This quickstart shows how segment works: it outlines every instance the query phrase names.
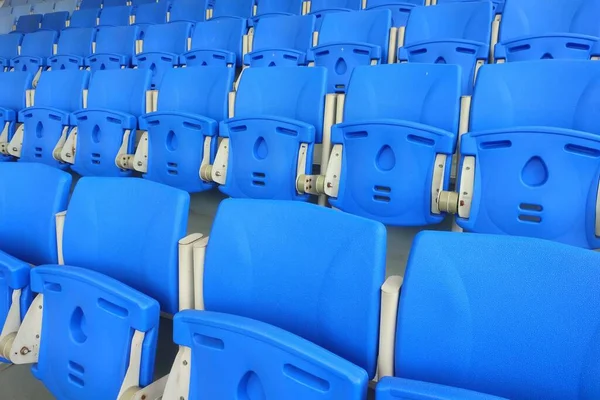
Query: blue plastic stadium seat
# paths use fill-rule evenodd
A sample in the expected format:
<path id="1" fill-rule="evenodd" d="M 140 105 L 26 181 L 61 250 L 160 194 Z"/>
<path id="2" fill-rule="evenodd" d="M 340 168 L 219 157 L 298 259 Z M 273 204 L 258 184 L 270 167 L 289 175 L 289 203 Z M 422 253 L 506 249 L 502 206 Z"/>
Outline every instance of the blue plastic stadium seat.
<path id="1" fill-rule="evenodd" d="M 28 4 L 29 1 L 27 0 L 10 0 L 10 5 L 13 7 L 24 5 Z"/>
<path id="2" fill-rule="evenodd" d="M 206 65 L 215 66 L 227 66 L 234 67 L 242 65 L 243 36 L 246 30 L 246 21 L 240 18 L 221 18 L 196 24 L 192 35 L 191 50 L 181 56 L 180 63 L 190 66 L 202 66 Z"/>
<path id="3" fill-rule="evenodd" d="M 66 11 L 58 11 L 46 14 L 45 14 L 42 20 L 41 25 L 41 30 L 54 30 L 58 32 L 62 31 L 66 27 L 67 21 L 69 18 L 69 13 Z"/>
<path id="4" fill-rule="evenodd" d="M 600 398 L 600 382 L 596 377 L 600 367 L 600 341 L 598 336 L 600 293 L 597 288 L 600 283 L 600 255 L 591 251 L 542 240 L 516 237 L 438 232 L 423 232 L 415 239 L 409 259 L 399 302 L 395 348 L 395 375 L 407 379 L 435 383 L 515 400 L 536 399 L 558 400 L 593 399 Z M 448 399 L 433 395 L 424 399 Z"/>
<path id="5" fill-rule="evenodd" d="M 78 0 L 60 0 L 56 2 L 54 10 L 55 12 L 62 11 L 66 11 L 70 13 L 71 13 L 76 9 L 78 2 Z"/>
<path id="6" fill-rule="evenodd" d="M 170 14 L 170 22 L 181 21 L 189 22 L 193 23 L 198 22 L 205 21 L 206 17 L 206 7 L 202 5 L 202 1 L 198 0 L 174 0 L 171 7 Z"/>
<path id="7" fill-rule="evenodd" d="M 204 303 L 207 311 L 182 311 L 174 317 L 174 342 L 190 348 L 192 361 L 188 399 L 231 399 L 241 392 L 248 398 L 299 400 L 333 399 L 366 400 L 368 379 L 374 376 L 376 367 L 381 287 L 385 273 L 386 230 L 382 224 L 309 204 L 231 199 L 221 203 L 214 222 L 206 255 L 204 274 Z M 303 248 L 310 248 L 315 256 L 310 263 L 289 255 Z"/>
<path id="8" fill-rule="evenodd" d="M 103 7 L 105 8 L 114 7 L 127 6 L 128 0 L 103 0 Z"/>
<path id="9" fill-rule="evenodd" d="M 99 26 L 125 26 L 130 25 L 130 21 L 133 10 L 132 6 L 123 5 L 125 6 L 104 7 L 101 11 L 99 19 Z"/>
<path id="10" fill-rule="evenodd" d="M 81 9 L 73 12 L 70 20 L 69 27 L 74 28 L 89 28 L 96 27 L 98 18 L 100 13 L 100 9 Z"/>
<path id="11" fill-rule="evenodd" d="M 138 118 L 146 112 L 146 93 L 150 88 L 151 71 L 140 69 L 118 70 L 100 70 L 93 73 L 88 93 L 87 108 L 74 113 L 73 117 L 78 129 L 75 162 L 72 169 L 81 175 L 108 176 L 130 176 L 132 172 L 119 169 L 115 163 L 126 129 L 132 131 L 126 149 L 128 154 L 133 154 L 135 141 Z"/>
<path id="12" fill-rule="evenodd" d="M 6 6 L 4 7 L 0 7 L 0 16 L 11 16 L 12 14 L 12 9 L 10 6 Z M 6 2 L 5 4 L 7 4 Z"/>
<path id="13" fill-rule="evenodd" d="M 38 162 L 59 168 L 67 168 L 68 164 L 56 159 L 54 153 L 61 138 L 66 139 L 67 132 L 75 125 L 70 114 L 83 108 L 83 91 L 87 90 L 89 81 L 89 72 L 77 70 L 57 70 L 42 73 L 36 88 L 34 105 L 19 112 L 18 116 L 19 122 L 24 123 L 24 132 L 21 153 L 19 161 L 30 162 Z"/>
<path id="14" fill-rule="evenodd" d="M 392 13 L 392 26 L 397 27 L 406 26 L 410 13 L 415 6 L 425 6 L 425 0 L 367 0 L 367 10 L 378 9 L 389 9 Z"/>
<path id="15" fill-rule="evenodd" d="M 4 71 L 10 67 L 10 60 L 18 56 L 18 49 L 21 44 L 23 39 L 23 34 L 13 33 L 11 34 L 6 34 L 0 35 L 0 73 Z"/>
<path id="16" fill-rule="evenodd" d="M 11 66 L 16 71 L 29 71 L 35 74 L 40 68 L 44 70 L 47 66 L 47 59 L 53 55 L 54 45 L 57 41 L 58 35 L 57 31 L 38 31 L 24 35 L 22 42 L 20 55 L 11 60 Z"/>
<path id="17" fill-rule="evenodd" d="M 14 6 L 12 9 L 12 15 L 14 18 L 16 23 L 17 19 L 22 16 L 31 14 L 32 9 L 32 5 L 27 4 L 23 4 L 18 6 Z"/>
<path id="18" fill-rule="evenodd" d="M 308 200 L 308 196 L 297 193 L 295 184 L 300 146 L 306 143 L 306 174 L 311 174 L 314 144 L 322 141 L 327 74 L 325 68 L 281 67 L 272 68 L 249 68 L 243 73 L 236 96 L 234 117 L 222 123 L 220 136 L 229 139 L 229 152 L 226 181 L 219 189 L 229 196 L 267 199 Z"/>
<path id="19" fill-rule="evenodd" d="M 132 4 L 134 7 L 138 7 L 142 5 L 151 4 L 158 2 L 155 0 L 132 0 Z"/>
<path id="20" fill-rule="evenodd" d="M 57 53 L 48 59 L 48 64 L 53 70 L 72 69 L 80 69 L 84 67 L 86 58 L 92 56 L 92 45 L 95 35 L 95 28 L 69 28 L 62 32 L 58 41 Z"/>
<path id="21" fill-rule="evenodd" d="M 256 19 L 266 16 L 273 15 L 302 15 L 303 7 L 303 0 L 259 0 L 257 6 Z"/>
<path id="22" fill-rule="evenodd" d="M 319 32 L 322 23 L 322 19 L 325 14 L 333 12 L 338 12 L 357 11 L 362 9 L 362 0 L 311 0 L 311 8 L 310 10 L 311 14 L 315 15 L 317 19 L 316 24 L 316 28 Z"/>
<path id="23" fill-rule="evenodd" d="M 1 163 L 0 172 L 4 178 L 0 184 L 0 195 L 3 199 L 0 203 L 0 269 L 2 276 L 0 283 L 0 321 L 4 338 L 17 330 L 32 300 L 30 285 L 30 264 L 57 263 L 57 252 L 55 214 L 65 210 L 71 183 L 71 176 L 67 173 L 39 164 Z M 13 307 L 19 307 L 16 321 L 9 317 L 9 310 Z M 0 358 L 4 363 L 9 361 Z"/>
<path id="24" fill-rule="evenodd" d="M 34 32 L 40 29 L 40 25 L 44 16 L 40 14 L 32 14 L 30 15 L 26 15 L 19 17 L 16 23 L 15 27 L 15 31 L 21 33 L 25 34 Z"/>
<path id="25" fill-rule="evenodd" d="M 0 34 L 2 35 L 7 34 L 12 32 L 14 27 L 14 20 L 12 16 L 10 15 L 6 15 L 4 16 L 0 15 Z"/>
<path id="26" fill-rule="evenodd" d="M 96 42 L 95 53 L 86 59 L 86 64 L 93 71 L 108 69 L 117 69 L 129 67 L 132 63 L 133 58 L 135 54 L 136 40 L 138 36 L 138 30 L 136 26 L 118 26 L 116 27 L 102 27 L 98 29 L 96 36 Z"/>
<path id="27" fill-rule="evenodd" d="M 252 51 L 244 57 L 244 63 L 249 66 L 254 67 L 279 66 L 287 66 L 308 65 L 307 53 L 311 48 L 316 24 L 314 16 L 274 16 L 274 17 L 262 19 L 255 29 Z"/>
<path id="28" fill-rule="evenodd" d="M 234 72 L 232 68 L 208 66 L 172 69 L 167 71 L 159 89 L 158 110 L 140 117 L 140 128 L 148 131 L 148 169 L 144 178 L 159 182 L 191 192 L 199 192 L 213 188 L 214 184 L 202 181 L 199 174 L 203 158 L 207 157 L 211 164 L 217 151 L 219 123 L 228 117 L 228 94 L 233 89 Z M 210 146 L 205 150 L 205 141 L 211 137 Z M 211 154 L 204 154 L 207 150 Z"/>
<path id="29" fill-rule="evenodd" d="M 66 266 L 47 265 L 34 269 L 31 275 L 31 290 L 43 294 L 43 314 L 38 363 L 34 369 L 35 374 L 55 397 L 63 399 L 78 399 L 91 398 L 116 399 L 129 364 L 132 344 L 138 334 L 143 334 L 139 375 L 135 385 L 143 387 L 152 382 L 156 349 L 160 311 L 174 312 L 178 309 L 177 276 L 177 241 L 185 235 L 189 208 L 189 195 L 183 191 L 139 179 L 84 178 L 79 181 L 71 199 L 65 221 L 63 240 L 63 251 Z"/>
<path id="30" fill-rule="evenodd" d="M 470 114 L 470 132 L 462 136 L 461 151 L 461 164 L 465 164 L 467 157 L 474 158 L 474 164 L 461 174 L 475 174 L 473 187 L 463 186 L 459 192 L 467 192 L 470 208 L 459 209 L 457 223 L 467 231 L 537 237 L 589 248 L 600 248 L 600 239 L 595 235 L 596 199 L 600 169 L 600 128 L 597 122 L 597 108 L 600 101 L 600 64 L 579 60 L 555 60 L 551 62 L 543 61 L 482 66 L 477 82 Z"/>
<path id="31" fill-rule="evenodd" d="M 350 81 L 343 111 L 343 122 L 332 127 L 332 145 L 343 145 L 338 196 L 329 200 L 333 206 L 347 212 L 378 220 L 389 225 L 416 226 L 440 223 L 444 217 L 432 202 L 436 197 L 433 187 L 439 188 L 434 179 L 434 172 L 441 166 L 441 185 L 448 190 L 452 157 L 456 148 L 460 111 L 460 70 L 459 66 L 411 63 L 356 68 Z"/>
<path id="32" fill-rule="evenodd" d="M 494 10 L 495 14 L 501 14 L 504 12 L 505 0 L 491 0 Z M 437 4 L 443 4 L 453 2 L 461 2 L 459 1 L 465 2 L 472 1 L 474 0 L 437 0 Z M 556 7 L 556 5 L 551 5 L 547 3 L 545 3 L 541 5 L 543 8 L 550 7 Z M 478 0 L 481 1 L 490 1 L 488 0 Z"/>
<path id="33" fill-rule="evenodd" d="M 9 73 L 0 73 L 0 86 L 3 90 L 0 90 L 0 132 L 6 130 L 6 137 L 1 137 L 2 145 L 6 146 L 13 136 L 15 132 L 18 112 L 27 106 L 26 95 L 26 91 L 32 89 L 33 74 L 29 72 L 13 72 Z M 0 154 L 0 161 L 5 161 L 12 160 L 10 156 L 4 154 Z"/>
<path id="34" fill-rule="evenodd" d="M 36 14 L 43 14 L 41 15 L 52 13 L 55 11 L 55 2 L 53 1 L 40 1 L 42 2 L 37 2 L 32 4 L 33 8 L 33 13 Z"/>
<path id="35" fill-rule="evenodd" d="M 167 23 L 167 13 L 170 7 L 170 3 L 164 0 L 162 1 L 143 4 L 138 5 L 135 9 L 135 25 L 139 27 L 141 40 L 145 37 L 145 33 L 149 26 L 155 24 L 162 24 Z"/>
<path id="36" fill-rule="evenodd" d="M 238 17 L 246 19 L 252 18 L 253 14 L 253 10 L 256 0 L 241 0 L 229 1 L 217 0 L 212 9 L 212 18 L 227 17 Z"/>
<path id="37" fill-rule="evenodd" d="M 550 4 L 542 0 L 521 0 L 513 2 L 509 1 L 504 11 L 500 28 L 499 41 L 495 49 L 495 60 L 503 59 L 508 62 L 541 59 L 588 59 L 593 56 L 600 56 L 600 26 L 597 22 L 596 16 L 600 14 L 600 0 L 558 0 Z"/>
<path id="38" fill-rule="evenodd" d="M 356 66 L 387 63 L 391 24 L 391 11 L 385 10 L 360 11 L 333 13 L 326 14 L 323 18 L 322 28 L 319 34 L 318 45 L 312 48 L 309 54 L 310 60 L 314 62 L 316 66 L 326 67 L 328 71 L 328 92 L 345 93 L 351 73 Z"/>
<path id="39" fill-rule="evenodd" d="M 468 95 L 472 93 L 475 77 L 477 63 L 485 64 L 489 57 L 492 21 L 494 17 L 491 3 L 486 1 L 476 2 L 452 2 L 434 7 L 415 7 L 412 11 L 407 24 L 403 47 L 399 51 L 399 61 L 461 65 L 462 71 L 463 94 Z"/>
<path id="40" fill-rule="evenodd" d="M 401 378 L 383 377 L 376 386 L 376 400 L 405 400 L 407 399 L 414 400 L 509 400 L 495 396 L 449 386 Z"/>
<path id="41" fill-rule="evenodd" d="M 187 51 L 188 39 L 191 37 L 193 25 L 188 22 L 172 22 L 168 24 L 151 25 L 146 31 L 144 39 L 142 52 L 136 55 L 134 59 L 134 65 L 141 69 L 148 69 L 152 71 L 152 88 L 160 86 L 164 74 L 167 70 L 180 65 L 180 55 Z"/>
<path id="42" fill-rule="evenodd" d="M 102 8 L 103 0 L 81 0 L 79 7 L 79 8 L 83 10 L 88 9 L 98 9 Z"/>

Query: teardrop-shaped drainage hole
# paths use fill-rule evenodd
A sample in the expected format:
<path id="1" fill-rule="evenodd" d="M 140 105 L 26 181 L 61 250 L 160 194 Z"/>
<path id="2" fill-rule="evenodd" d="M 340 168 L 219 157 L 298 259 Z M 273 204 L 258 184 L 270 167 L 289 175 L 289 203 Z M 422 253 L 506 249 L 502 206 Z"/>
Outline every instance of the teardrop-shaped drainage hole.
<path id="1" fill-rule="evenodd" d="M 169 151 L 173 151 L 177 150 L 178 146 L 178 140 L 176 135 L 175 132 L 171 130 L 171 131 L 168 132 L 166 140 L 166 146 Z"/>
<path id="2" fill-rule="evenodd" d="M 87 334 L 85 333 L 87 326 L 87 321 L 82 309 L 78 306 L 73 313 L 71 317 L 70 324 L 70 328 L 71 336 L 74 341 L 79 344 L 83 344 L 87 339 Z"/>
<path id="3" fill-rule="evenodd" d="M 266 400 L 266 398 L 262 382 L 258 376 L 254 371 L 248 371 L 242 378 L 238 386 L 237 400 Z"/>
<path id="4" fill-rule="evenodd" d="M 100 142 L 100 127 L 97 125 L 95 125 L 92 131 L 92 141 L 97 144 Z"/>
<path id="5" fill-rule="evenodd" d="M 348 68 L 347 65 L 347 64 L 344 59 L 340 57 L 336 62 L 335 66 L 334 67 L 335 72 L 339 75 L 342 75 L 346 73 Z"/>
<path id="6" fill-rule="evenodd" d="M 384 145 L 379 151 L 376 157 L 376 164 L 378 168 L 382 171 L 388 171 L 395 167 L 396 162 L 395 155 L 393 151 L 390 146 Z"/>
<path id="7" fill-rule="evenodd" d="M 446 60 L 442 57 L 438 57 L 435 62 L 435 64 L 446 64 Z"/>
<path id="8" fill-rule="evenodd" d="M 548 178 L 548 170 L 546 165 L 544 161 L 538 156 L 534 156 L 526 163 L 522 171 L 521 176 L 523 182 L 527 185 L 532 187 L 536 187 L 541 186 L 545 184 Z"/>
<path id="9" fill-rule="evenodd" d="M 36 131 L 35 133 L 37 138 L 42 138 L 43 134 L 43 125 L 41 121 L 38 121 L 37 125 L 36 126 Z"/>
<path id="10" fill-rule="evenodd" d="M 266 141 L 263 137 L 259 137 L 255 143 L 254 148 L 254 155 L 256 159 L 261 160 L 265 159 L 268 155 L 268 147 Z"/>

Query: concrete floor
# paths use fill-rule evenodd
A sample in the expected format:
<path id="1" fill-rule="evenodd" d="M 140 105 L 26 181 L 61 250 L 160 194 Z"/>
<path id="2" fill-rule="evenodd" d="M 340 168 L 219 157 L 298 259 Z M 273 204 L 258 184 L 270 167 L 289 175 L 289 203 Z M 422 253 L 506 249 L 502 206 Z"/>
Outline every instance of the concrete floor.
<path id="1" fill-rule="evenodd" d="M 44 387 L 40 382 L 31 375 L 29 366 L 0 367 L 0 386 L 2 390 L 0 400 L 50 400 L 54 398 Z M 398 274 L 403 276 L 413 237 L 424 228 L 397 228 L 393 227 L 388 229 L 387 274 L 391 275 Z M 217 208 L 220 201 L 226 197 L 216 190 L 211 192 L 196 194 L 192 196 L 188 231 L 208 234 Z M 176 347 L 172 341 L 172 321 L 164 318 L 161 321 L 158 350 L 155 374 L 158 379 L 168 373 L 177 351 Z M 451 222 L 448 220 L 439 225 L 426 228 L 428 229 L 443 230 L 451 230 Z"/>

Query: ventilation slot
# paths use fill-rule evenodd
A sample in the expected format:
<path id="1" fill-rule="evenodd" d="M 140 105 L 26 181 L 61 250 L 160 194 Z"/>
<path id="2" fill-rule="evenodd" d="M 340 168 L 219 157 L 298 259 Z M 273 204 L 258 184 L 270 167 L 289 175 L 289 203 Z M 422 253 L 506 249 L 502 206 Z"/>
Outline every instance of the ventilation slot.
<path id="1" fill-rule="evenodd" d="M 93 153 L 92 152 L 91 157 L 92 164 L 99 165 L 101 160 L 101 155 L 98 153 Z"/>
<path id="2" fill-rule="evenodd" d="M 378 195 L 374 195 L 373 197 L 374 201 L 388 203 L 392 200 L 391 199 L 389 196 Z"/>
<path id="3" fill-rule="evenodd" d="M 536 223 L 540 223 L 542 220 L 542 218 L 538 216 L 528 215 L 519 215 L 518 219 L 523 222 Z"/>
<path id="4" fill-rule="evenodd" d="M 176 163 L 168 162 L 167 165 L 167 173 L 170 175 L 178 175 L 178 164 Z"/>
<path id="5" fill-rule="evenodd" d="M 41 147 L 35 147 L 34 157 L 37 158 L 42 158 L 43 152 Z"/>
<path id="6" fill-rule="evenodd" d="M 542 206 L 537 204 L 521 203 L 519 206 L 520 209 L 524 211 L 528 211 L 539 212 L 543 211 L 543 207 Z"/>

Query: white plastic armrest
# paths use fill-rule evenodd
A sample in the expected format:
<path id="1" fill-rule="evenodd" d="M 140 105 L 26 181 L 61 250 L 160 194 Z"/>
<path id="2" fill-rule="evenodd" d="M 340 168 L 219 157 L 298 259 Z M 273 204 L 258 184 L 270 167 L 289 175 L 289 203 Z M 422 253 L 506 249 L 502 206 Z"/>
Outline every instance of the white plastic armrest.
<path id="1" fill-rule="evenodd" d="M 163 394 L 169 377 L 169 375 L 165 375 L 165 376 L 154 382 L 146 387 L 141 389 L 136 392 L 128 399 L 126 397 L 122 400 L 158 400 L 163 398 Z"/>
<path id="2" fill-rule="evenodd" d="M 343 147 L 340 143 L 333 146 L 325 174 L 325 183 L 324 190 L 326 195 L 330 197 L 337 198 L 339 193 L 339 185 L 341 172 L 341 168 L 343 153 Z"/>
<path id="3" fill-rule="evenodd" d="M 128 368 L 120 389 L 117 399 L 127 399 L 140 390 L 139 383 L 142 353 L 142 348 L 145 336 L 145 333 L 136 330 L 133 336 L 130 349 L 130 355 Z"/>
<path id="4" fill-rule="evenodd" d="M 60 154 L 61 159 L 65 162 L 71 164 L 75 164 L 75 159 L 77 143 L 77 127 L 74 127 L 69 134 L 66 141 Z"/>
<path id="5" fill-rule="evenodd" d="M 400 290 L 403 282 L 403 277 L 399 276 L 390 276 L 384 283 L 381 288 L 381 303 L 380 326 L 379 348 L 378 367 L 378 379 L 387 376 L 394 376 L 394 359 L 395 349 L 396 329 Z"/>
<path id="6" fill-rule="evenodd" d="M 191 361 L 191 349 L 188 347 L 180 346 L 168 379 L 163 397 L 164 400 L 177 399 L 188 399 L 189 395 Z"/>
<path id="7" fill-rule="evenodd" d="M 204 310 L 203 282 L 206 250 L 208 245 L 209 237 L 206 236 L 194 243 L 193 250 L 193 266 L 194 270 L 193 275 L 194 305 L 194 309 L 199 310 Z"/>
<path id="8" fill-rule="evenodd" d="M 432 182 L 431 189 L 431 213 L 436 214 L 440 214 L 439 203 L 439 196 L 442 191 L 444 187 L 447 156 L 443 154 L 436 154 L 436 157 L 434 161 Z"/>
<path id="9" fill-rule="evenodd" d="M 21 324 L 20 318 L 21 312 L 20 302 L 21 294 L 21 289 L 13 290 L 12 297 L 12 302 L 7 315 L 0 337 L 0 355 L 6 359 L 10 359 L 10 352 L 15 338 Z"/>
<path id="10" fill-rule="evenodd" d="M 8 131 L 10 124 L 10 122 L 5 122 L 4 127 L 3 127 L 1 132 L 0 133 L 0 153 L 4 154 L 5 155 L 9 155 L 8 148 L 9 143 L 8 138 Z"/>
<path id="11" fill-rule="evenodd" d="M 458 214 L 460 218 L 469 218 L 471 209 L 471 205 L 473 197 L 476 160 L 474 156 L 466 156 L 463 161 L 461 175 L 459 194 L 459 201 Z"/>
<path id="12" fill-rule="evenodd" d="M 36 89 L 30 89 L 26 90 L 26 106 L 28 107 L 32 107 L 34 106 L 35 90 Z"/>
<path id="13" fill-rule="evenodd" d="M 60 155 L 65 144 L 68 134 L 69 128 L 68 126 L 64 126 L 60 137 L 58 142 L 53 150 L 53 158 L 57 161 L 63 161 Z"/>
<path id="14" fill-rule="evenodd" d="M 179 277 L 179 310 L 194 309 L 194 260 L 193 251 L 194 245 L 203 240 L 203 235 L 199 233 L 195 233 L 187 236 L 178 242 Z"/>
<path id="15" fill-rule="evenodd" d="M 10 360 L 15 364 L 30 364 L 38 361 L 42 328 L 43 306 L 43 294 L 38 294 L 33 301 L 22 322 L 10 350 Z"/>
<path id="16" fill-rule="evenodd" d="M 60 265 L 64 265 L 63 248 L 63 239 L 64 225 L 67 211 L 63 211 L 55 214 L 56 234 L 57 241 L 58 263 Z"/>
<path id="17" fill-rule="evenodd" d="M 19 124 L 12 139 L 11 140 L 8 145 L 8 153 L 13 156 L 19 158 L 21 155 L 22 145 L 24 133 L 24 124 Z"/>
<path id="18" fill-rule="evenodd" d="M 219 145 L 217 153 L 213 164 L 212 173 L 211 177 L 214 182 L 222 185 L 225 184 L 227 176 L 227 172 L 229 153 L 229 138 L 223 138 Z"/>
<path id="19" fill-rule="evenodd" d="M 132 131 L 128 129 L 124 131 L 121 145 L 118 151 L 117 156 L 115 159 L 115 165 L 122 169 L 133 169 L 134 154 L 127 154 L 128 149 L 128 145 Z M 148 91 L 147 94 L 148 97 Z"/>
<path id="20" fill-rule="evenodd" d="M 148 155 L 149 151 L 148 132 L 144 131 L 142 134 L 134 155 L 133 162 L 133 168 L 137 171 L 142 173 L 146 173 L 148 168 Z"/>

